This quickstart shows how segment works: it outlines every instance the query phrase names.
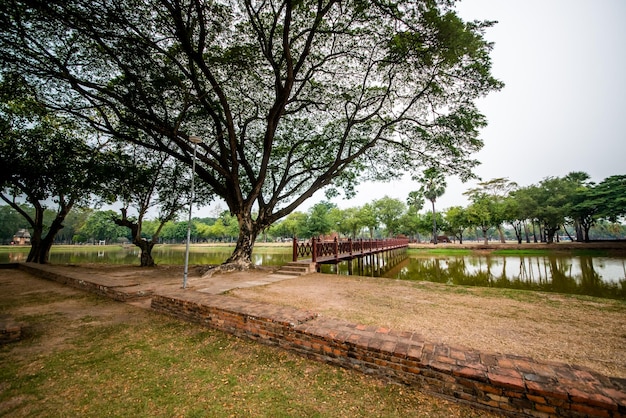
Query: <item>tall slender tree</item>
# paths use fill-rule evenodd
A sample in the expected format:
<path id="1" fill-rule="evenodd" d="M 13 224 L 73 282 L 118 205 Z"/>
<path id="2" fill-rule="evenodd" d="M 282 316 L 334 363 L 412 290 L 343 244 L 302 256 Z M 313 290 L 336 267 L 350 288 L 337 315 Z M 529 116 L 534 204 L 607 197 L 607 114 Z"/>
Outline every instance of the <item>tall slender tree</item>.
<path id="1" fill-rule="evenodd" d="M 417 181 L 422 184 L 420 190 L 424 197 L 431 202 L 432 207 L 433 235 L 433 243 L 437 245 L 437 228 L 435 204 L 436 200 L 444 194 L 447 184 L 443 172 L 438 168 L 432 167 L 425 170 L 420 177 L 417 177 Z"/>

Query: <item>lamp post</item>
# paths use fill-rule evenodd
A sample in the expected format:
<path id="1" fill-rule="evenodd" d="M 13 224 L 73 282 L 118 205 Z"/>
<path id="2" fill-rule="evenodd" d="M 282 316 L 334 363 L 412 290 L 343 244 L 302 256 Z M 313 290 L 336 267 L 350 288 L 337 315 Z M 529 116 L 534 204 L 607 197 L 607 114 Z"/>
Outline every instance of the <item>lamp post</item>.
<path id="1" fill-rule="evenodd" d="M 193 154 L 191 176 L 191 188 L 188 217 L 187 234 L 185 257 L 184 266 L 184 272 L 183 283 L 182 287 L 184 290 L 187 286 L 188 270 L 189 258 L 190 236 L 191 231 L 192 209 L 194 197 L 194 184 L 195 170 L 196 156 L 197 144 L 202 142 L 202 140 L 199 136 L 195 136 L 191 135 L 193 136 L 189 136 L 189 141 L 194 144 L 193 150 Z"/>

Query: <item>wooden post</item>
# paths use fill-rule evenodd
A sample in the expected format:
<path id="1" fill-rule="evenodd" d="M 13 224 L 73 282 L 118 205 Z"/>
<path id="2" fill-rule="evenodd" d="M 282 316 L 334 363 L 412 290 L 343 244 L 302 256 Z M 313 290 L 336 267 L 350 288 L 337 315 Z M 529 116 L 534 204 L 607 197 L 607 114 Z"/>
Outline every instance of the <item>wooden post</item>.
<path id="1" fill-rule="evenodd" d="M 337 265 L 339 252 L 338 238 L 339 237 L 335 237 L 334 240 L 334 250 L 335 262 Z"/>
<path id="2" fill-rule="evenodd" d="M 298 255 L 298 247 L 297 238 L 298 237 L 294 236 L 292 242 L 293 240 L 292 250 L 293 248 L 292 257 L 292 261 L 295 262 L 297 261 Z"/>
<path id="3" fill-rule="evenodd" d="M 314 264 L 317 260 L 317 241 L 315 237 L 313 237 L 311 238 L 312 250 L 312 262 L 314 262 Z"/>

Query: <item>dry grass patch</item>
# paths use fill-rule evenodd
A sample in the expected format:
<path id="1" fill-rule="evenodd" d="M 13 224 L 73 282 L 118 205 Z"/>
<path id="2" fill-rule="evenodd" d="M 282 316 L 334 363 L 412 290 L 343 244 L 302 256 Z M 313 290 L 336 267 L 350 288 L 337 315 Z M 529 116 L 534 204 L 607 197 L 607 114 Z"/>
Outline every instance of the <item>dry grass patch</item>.
<path id="1" fill-rule="evenodd" d="M 626 378 L 626 302 L 589 297 L 504 289 L 450 286 L 427 282 L 415 282 L 367 277 L 314 274 L 265 286 L 232 290 L 229 294 L 243 298 L 312 310 L 325 316 L 341 318 L 353 322 L 421 333 L 428 339 L 490 352 L 496 352 L 529 356 L 539 360 L 550 360 L 586 366 L 610 376 Z"/>
<path id="2" fill-rule="evenodd" d="M 19 417 L 42 416 L 157 416 L 317 417 L 400 417 L 413 416 L 436 417 L 480 417 L 493 415 L 451 402 L 427 396 L 403 386 L 387 384 L 359 373 L 308 360 L 280 349 L 265 346 L 195 325 L 164 317 L 143 309 L 98 297 L 29 276 L 23 272 L 0 270 L 0 314 L 9 315 L 26 326 L 26 338 L 0 347 L 0 415 Z"/>

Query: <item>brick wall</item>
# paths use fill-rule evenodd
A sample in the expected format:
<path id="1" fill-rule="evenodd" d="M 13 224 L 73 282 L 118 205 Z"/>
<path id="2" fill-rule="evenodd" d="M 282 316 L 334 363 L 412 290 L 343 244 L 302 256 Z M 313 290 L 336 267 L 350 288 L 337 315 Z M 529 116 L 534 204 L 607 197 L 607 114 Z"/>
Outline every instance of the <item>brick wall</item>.
<path id="1" fill-rule="evenodd" d="M 150 295 L 151 291 L 133 291 L 126 288 L 119 289 L 114 286 L 101 283 L 95 280 L 91 281 L 79 276 L 74 277 L 72 274 L 64 273 L 62 274 L 58 273 L 52 268 L 46 265 L 26 263 L 22 263 L 17 266 L 22 270 L 38 277 L 82 290 L 119 301 L 126 302 L 137 299 L 144 298 Z"/>
<path id="2" fill-rule="evenodd" d="M 542 417 L 554 416 L 577 417 L 595 416 L 604 417 L 621 417 L 626 415 L 626 394 L 613 380 L 583 368 L 561 364 L 543 364 L 526 357 L 488 354 L 468 349 L 427 342 L 417 333 L 399 332 L 383 328 L 358 325 L 335 319 L 319 317 L 312 312 L 246 301 L 228 296 L 180 293 L 167 295 L 153 295 L 152 308 L 157 311 L 268 344 L 285 348 L 310 358 L 353 369 L 391 381 L 416 387 L 423 391 L 508 415 Z"/>

